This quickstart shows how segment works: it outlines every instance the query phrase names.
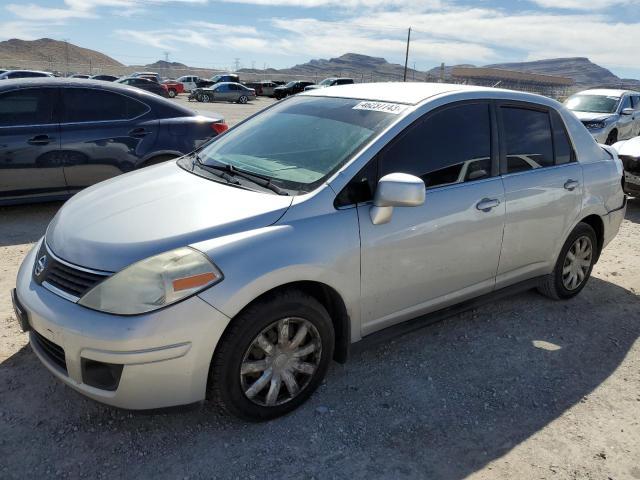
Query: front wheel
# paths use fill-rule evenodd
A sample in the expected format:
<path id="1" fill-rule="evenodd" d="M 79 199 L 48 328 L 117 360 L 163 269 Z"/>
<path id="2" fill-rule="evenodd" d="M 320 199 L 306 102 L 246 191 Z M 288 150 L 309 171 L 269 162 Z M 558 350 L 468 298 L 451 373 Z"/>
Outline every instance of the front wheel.
<path id="1" fill-rule="evenodd" d="M 618 133 L 616 130 L 612 130 L 608 135 L 607 140 L 606 138 L 605 144 L 610 146 L 618 142 Z"/>
<path id="2" fill-rule="evenodd" d="M 171 98 L 175 98 L 177 94 L 176 90 L 172 89 L 169 89 L 168 92 L 168 96 Z"/>
<path id="3" fill-rule="evenodd" d="M 598 246 L 596 234 L 592 227 L 585 223 L 579 223 L 569 236 L 564 245 L 552 273 L 543 278 L 538 290 L 544 295 L 554 299 L 569 299 L 577 295 L 584 287 L 589 279 L 598 254 Z"/>
<path id="4" fill-rule="evenodd" d="M 255 421 L 267 420 L 289 413 L 305 402 L 320 384 L 326 373 L 333 354 L 334 344 L 334 332 L 331 320 L 326 310 L 316 299 L 297 290 L 289 290 L 269 297 L 250 306 L 235 319 L 218 346 L 213 357 L 210 374 L 210 394 L 227 412 L 242 418 Z"/>

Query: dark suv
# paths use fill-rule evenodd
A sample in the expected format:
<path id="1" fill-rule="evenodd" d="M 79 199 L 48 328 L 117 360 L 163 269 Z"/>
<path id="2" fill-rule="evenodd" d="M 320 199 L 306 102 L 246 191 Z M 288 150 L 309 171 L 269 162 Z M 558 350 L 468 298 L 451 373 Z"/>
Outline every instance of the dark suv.
<path id="1" fill-rule="evenodd" d="M 314 82 L 304 81 L 293 81 L 281 86 L 274 88 L 274 95 L 276 99 L 281 99 L 304 91 L 306 86 L 314 85 Z"/>
<path id="2" fill-rule="evenodd" d="M 228 127 L 222 119 L 202 117 L 189 109 L 142 90 L 102 81 L 46 78 L 0 82 L 0 204 L 4 204 L 63 199 L 90 185 L 131 170 L 157 163 L 189 153 Z"/>

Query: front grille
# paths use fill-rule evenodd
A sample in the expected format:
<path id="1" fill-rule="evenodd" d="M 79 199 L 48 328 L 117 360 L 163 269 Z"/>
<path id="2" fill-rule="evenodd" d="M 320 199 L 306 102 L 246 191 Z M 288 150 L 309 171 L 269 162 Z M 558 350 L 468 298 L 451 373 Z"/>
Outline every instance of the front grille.
<path id="1" fill-rule="evenodd" d="M 32 330 L 33 339 L 38 346 L 49 360 L 60 368 L 66 373 L 67 373 L 66 359 L 64 349 L 41 335 L 36 330 Z"/>
<path id="2" fill-rule="evenodd" d="M 62 261 L 54 256 L 46 246 L 44 241 L 37 255 L 34 267 L 33 275 L 36 282 L 63 296 L 68 295 L 73 300 L 80 298 L 87 292 L 97 284 L 109 276 L 108 272 L 93 272 L 83 268 L 77 267 Z"/>
<path id="3" fill-rule="evenodd" d="M 95 285 L 105 278 L 104 276 L 82 271 L 68 266 L 52 259 L 49 267 L 43 280 L 57 288 L 76 297 L 80 298 Z"/>

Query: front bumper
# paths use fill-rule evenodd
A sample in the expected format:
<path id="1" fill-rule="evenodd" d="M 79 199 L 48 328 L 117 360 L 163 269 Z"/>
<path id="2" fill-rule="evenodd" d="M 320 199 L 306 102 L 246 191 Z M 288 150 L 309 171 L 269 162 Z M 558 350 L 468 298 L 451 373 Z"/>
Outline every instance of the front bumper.
<path id="1" fill-rule="evenodd" d="M 132 316 L 111 315 L 91 310 L 64 299 L 35 283 L 32 279 L 32 270 L 39 243 L 25 258 L 18 273 L 16 289 L 18 300 L 28 316 L 30 341 L 33 350 L 45 366 L 63 382 L 88 397 L 113 406 L 130 409 L 152 409 L 193 403 L 205 399 L 210 362 L 215 348 L 230 319 L 197 296 L 148 314 Z M 83 364 L 86 360 L 123 366 L 117 387 L 109 390 L 88 385 L 83 379 Z M 62 363 L 51 352 L 50 343 L 62 349 Z"/>
<path id="2" fill-rule="evenodd" d="M 607 127 L 606 128 L 598 129 L 588 129 L 589 132 L 593 137 L 596 141 L 596 142 L 601 144 L 605 144 L 608 138 L 611 128 Z"/>

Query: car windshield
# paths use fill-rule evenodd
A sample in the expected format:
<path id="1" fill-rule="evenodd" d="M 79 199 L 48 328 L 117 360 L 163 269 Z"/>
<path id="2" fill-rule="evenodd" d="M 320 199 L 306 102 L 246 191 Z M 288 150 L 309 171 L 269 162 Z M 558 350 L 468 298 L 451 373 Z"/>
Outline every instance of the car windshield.
<path id="1" fill-rule="evenodd" d="M 575 111 L 594 113 L 614 113 L 616 110 L 620 100 L 620 97 L 616 96 L 594 95 L 575 95 L 566 100 L 566 105 L 570 110 Z"/>
<path id="2" fill-rule="evenodd" d="M 319 84 L 325 86 L 329 86 L 336 80 L 332 78 L 328 78 L 324 80 Z"/>
<path id="3" fill-rule="evenodd" d="M 399 117 L 395 114 L 361 108 L 362 101 L 353 99 L 310 97 L 294 97 L 265 111 L 226 133 L 210 143 L 199 152 L 200 161 L 205 165 L 217 167 L 230 165 L 234 169 L 266 178 L 286 189 L 306 192 L 311 191 L 342 166 L 370 140 Z"/>
<path id="4" fill-rule="evenodd" d="M 286 88 L 290 88 L 294 86 L 297 82 L 296 81 L 292 81 L 283 86 Z"/>

